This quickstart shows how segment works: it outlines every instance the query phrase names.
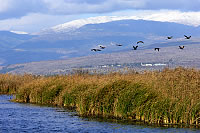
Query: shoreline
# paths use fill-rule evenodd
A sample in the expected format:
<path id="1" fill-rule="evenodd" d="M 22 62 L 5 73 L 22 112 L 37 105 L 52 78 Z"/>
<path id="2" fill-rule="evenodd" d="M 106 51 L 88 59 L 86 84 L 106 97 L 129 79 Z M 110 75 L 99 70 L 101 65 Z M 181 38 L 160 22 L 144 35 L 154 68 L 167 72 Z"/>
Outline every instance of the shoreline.
<path id="1" fill-rule="evenodd" d="M 52 107 L 61 108 L 67 111 L 69 111 L 76 112 L 76 116 L 83 117 L 81 118 L 86 118 L 90 120 L 94 120 L 106 122 L 111 122 L 122 124 L 139 125 L 149 126 L 151 127 L 155 127 L 172 128 L 193 128 L 200 129 L 200 125 L 198 125 L 192 124 L 192 125 L 176 123 L 177 124 L 169 123 L 151 123 L 147 121 L 139 119 L 124 119 L 117 117 L 112 116 L 106 117 L 101 116 L 87 115 L 81 115 L 77 113 L 76 107 L 56 106 L 58 105 L 48 104 L 39 104 L 35 103 L 19 102 L 14 100 L 16 99 L 11 99 L 8 101 L 24 104 L 30 104 L 43 107 Z M 0 94 L 1 95 L 8 95 L 6 94 Z M 12 96 L 14 95 L 10 95 L 8 96 Z"/>
<path id="2" fill-rule="evenodd" d="M 0 75 L 0 92 L 6 92 L 12 94 L 16 94 L 15 102 L 29 103 L 34 104 L 49 105 L 61 107 L 75 108 L 79 116 L 108 119 L 110 118 L 125 121 L 138 121 L 146 124 L 163 125 L 174 125 L 199 128 L 200 124 L 200 80 L 200 71 L 195 69 L 178 68 L 174 69 L 166 69 L 161 72 L 156 71 L 152 72 L 123 74 L 118 73 L 103 75 L 93 75 L 83 74 L 61 76 L 37 77 L 30 75 L 25 75 L 21 76 L 17 75 Z"/>

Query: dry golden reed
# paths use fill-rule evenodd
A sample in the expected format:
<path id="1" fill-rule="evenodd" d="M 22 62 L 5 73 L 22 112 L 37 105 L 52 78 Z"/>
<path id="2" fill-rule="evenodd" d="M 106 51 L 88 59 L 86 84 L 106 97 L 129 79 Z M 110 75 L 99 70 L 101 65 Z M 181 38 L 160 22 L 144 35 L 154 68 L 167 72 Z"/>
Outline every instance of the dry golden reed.
<path id="1" fill-rule="evenodd" d="M 50 104 L 72 108 L 75 108 L 80 115 L 85 116 L 90 116 L 108 118 L 108 117 L 134 121 L 143 121 L 148 123 L 173 124 L 200 125 L 200 71 L 196 69 L 183 68 L 179 67 L 174 69 L 165 69 L 162 71 L 147 71 L 139 73 L 133 71 L 125 74 L 118 73 L 100 74 L 95 74 L 91 75 L 87 73 L 82 74 L 78 73 L 71 75 L 61 75 L 45 77 L 46 76 L 14 75 L 5 74 L 0 75 L 0 92 L 3 94 L 15 94 L 16 98 L 15 101 L 22 102 L 27 102 L 39 104 Z"/>

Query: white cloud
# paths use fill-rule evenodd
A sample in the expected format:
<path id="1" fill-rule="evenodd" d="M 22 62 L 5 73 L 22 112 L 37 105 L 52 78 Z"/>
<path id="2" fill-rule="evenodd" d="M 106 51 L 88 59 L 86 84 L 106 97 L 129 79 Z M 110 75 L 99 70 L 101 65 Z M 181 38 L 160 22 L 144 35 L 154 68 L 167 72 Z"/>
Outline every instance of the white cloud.
<path id="1" fill-rule="evenodd" d="M 46 10 L 47 10 L 44 4 L 39 0 L 0 0 L 0 19 L 17 18 L 24 16 L 25 16 L 30 13 L 34 13 L 43 12 Z"/>
<path id="2" fill-rule="evenodd" d="M 167 22 L 173 22 L 187 25 L 194 26 L 199 26 L 200 24 L 200 12 L 184 12 L 176 11 L 170 10 L 172 11 L 166 10 L 163 10 L 159 11 L 137 11 L 139 12 L 133 11 L 132 13 L 126 14 L 127 16 L 120 14 L 115 13 L 111 14 L 111 16 L 104 16 L 92 17 L 85 19 L 80 19 L 72 21 L 62 24 L 55 26 L 51 28 L 53 31 L 58 32 L 65 30 L 66 31 L 70 31 L 74 29 L 79 28 L 87 24 L 93 24 L 104 23 L 112 21 L 123 20 L 131 19 L 135 20 L 139 20 L 139 19 L 156 21 Z M 112 16 L 114 15 L 116 15 L 117 16 Z"/>
<path id="3" fill-rule="evenodd" d="M 1 2 L 0 7 L 0 12 L 4 12 L 10 9 L 11 7 L 10 2 L 11 4 L 11 0 L 6 0 L 8 1 L 2 0 L 0 0 L 0 4 Z"/>
<path id="4" fill-rule="evenodd" d="M 9 30 L 31 32 L 36 32 L 42 29 L 50 27 L 77 19 L 95 16 L 133 16 L 138 19 L 153 20 L 160 21 L 175 22 L 190 25 L 198 26 L 200 23 L 200 5 L 200 0 L 145 0 L 0 0 L 0 30 Z"/>
<path id="5" fill-rule="evenodd" d="M 167 9 L 185 11 L 199 11 L 200 9 L 200 0 L 164 0 L 166 1 L 160 0 L 0 0 L 0 19 L 17 18 L 24 16 L 28 14 L 36 13 L 56 15 L 68 15 L 77 14 L 98 13 L 105 13 L 124 10 L 130 9 L 135 10 L 135 9 L 148 10 L 154 10 Z"/>
<path id="6" fill-rule="evenodd" d="M 55 0 L 5 0 L 0 0 L 0 19 L 17 18 L 25 16 L 28 14 L 36 13 L 56 15 L 70 15 L 75 14 L 96 13 L 101 13 L 110 12 L 118 10 L 129 9 L 134 8 L 143 7 L 144 3 L 144 0 L 139 0 L 141 1 L 135 0 L 94 0 Z"/>
<path id="7" fill-rule="evenodd" d="M 162 11 L 141 17 L 142 19 L 146 20 L 150 20 L 166 22 L 174 22 L 187 25 L 195 26 L 199 26 L 200 24 L 200 12 L 188 12 L 172 11 L 164 10 Z"/>
<path id="8" fill-rule="evenodd" d="M 0 30 L 18 31 L 22 31 L 30 33 L 35 32 L 37 32 L 41 30 L 42 29 L 51 27 L 57 25 L 61 23 L 66 23 L 64 22 L 69 21 L 74 19 L 78 19 L 78 16 L 67 15 L 67 16 L 62 15 L 58 16 L 54 15 L 41 14 L 36 13 L 32 14 L 29 14 L 26 16 L 19 18 L 8 19 L 4 20 L 0 20 Z"/>
<path id="9" fill-rule="evenodd" d="M 184 12 L 176 10 L 136 10 L 138 11 L 132 10 L 128 10 L 124 11 L 111 13 L 108 14 L 111 16 L 134 16 L 138 19 L 151 20 L 155 21 L 170 22 L 174 22 L 187 25 L 196 26 L 200 26 L 200 11 L 198 12 L 191 11 L 189 12 Z"/>
<path id="10" fill-rule="evenodd" d="M 90 14 L 84 15 L 58 15 L 60 16 L 54 15 L 40 14 L 36 13 L 32 14 L 27 14 L 29 15 L 19 18 L 3 20 L 0 21 L 0 30 L 21 31 L 29 32 L 30 33 L 34 32 L 38 32 L 42 29 L 47 29 L 50 27 L 52 27 L 58 31 L 61 29 L 66 28 L 73 29 L 73 27 L 75 28 L 80 27 L 86 24 L 91 23 L 103 23 L 116 20 L 126 19 L 130 19 L 139 20 L 137 19 L 149 20 L 167 22 L 174 22 L 187 25 L 195 26 L 199 26 L 200 24 L 200 12 L 185 12 L 170 10 L 136 10 L 138 11 L 132 10 L 127 10 L 129 11 L 115 12 L 103 15 L 102 17 L 101 14 L 94 15 Z M 96 16 L 100 16 L 101 17 L 94 17 Z M 88 19 L 84 19 L 87 18 L 91 17 Z M 111 16 L 113 17 L 108 17 Z M 54 26 L 57 25 L 59 26 Z"/>
<path id="11" fill-rule="evenodd" d="M 104 0 L 100 1 L 76 0 L 60 0 L 55 2 L 54 0 L 43 0 L 43 1 L 48 9 L 49 13 L 56 14 L 70 14 L 89 13 L 103 13 L 108 12 L 125 9 L 128 8 L 134 8 L 143 7 L 144 5 L 144 0 L 139 0 L 141 1 L 135 0 Z"/>
<path id="12" fill-rule="evenodd" d="M 21 52 L 27 51 L 28 50 L 20 49 L 13 49 L 14 51 Z"/>

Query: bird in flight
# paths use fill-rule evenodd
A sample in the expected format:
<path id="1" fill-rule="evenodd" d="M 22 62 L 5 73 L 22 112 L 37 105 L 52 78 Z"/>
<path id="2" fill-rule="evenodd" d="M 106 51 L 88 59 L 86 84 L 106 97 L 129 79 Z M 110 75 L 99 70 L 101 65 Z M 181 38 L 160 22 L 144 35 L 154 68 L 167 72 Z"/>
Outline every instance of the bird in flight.
<path id="1" fill-rule="evenodd" d="M 122 46 L 124 45 L 120 44 L 119 44 L 111 42 L 111 45 Z"/>
<path id="2" fill-rule="evenodd" d="M 173 38 L 173 36 L 168 36 L 167 39 L 168 40 Z"/>
<path id="3" fill-rule="evenodd" d="M 185 36 L 185 39 L 190 39 L 192 37 L 190 36 L 183 35 Z"/>
<path id="4" fill-rule="evenodd" d="M 160 51 L 160 48 L 154 48 L 155 52 L 156 50 L 159 51 Z"/>
<path id="5" fill-rule="evenodd" d="M 101 45 L 99 46 L 101 49 L 105 49 L 106 47 Z"/>
<path id="6" fill-rule="evenodd" d="M 143 41 L 138 41 L 137 44 L 141 43 L 145 44 L 144 43 Z"/>
<path id="7" fill-rule="evenodd" d="M 116 46 L 124 46 L 121 44 L 116 44 Z"/>
<path id="8" fill-rule="evenodd" d="M 184 46 L 178 46 L 180 47 L 178 48 L 183 50 L 184 48 Z"/>
<path id="9" fill-rule="evenodd" d="M 96 51 L 94 52 L 100 51 L 102 50 L 98 49 L 94 48 L 95 49 L 91 49 L 91 51 Z"/>
<path id="10" fill-rule="evenodd" d="M 136 50 L 137 50 L 138 46 L 133 46 L 133 49 Z"/>

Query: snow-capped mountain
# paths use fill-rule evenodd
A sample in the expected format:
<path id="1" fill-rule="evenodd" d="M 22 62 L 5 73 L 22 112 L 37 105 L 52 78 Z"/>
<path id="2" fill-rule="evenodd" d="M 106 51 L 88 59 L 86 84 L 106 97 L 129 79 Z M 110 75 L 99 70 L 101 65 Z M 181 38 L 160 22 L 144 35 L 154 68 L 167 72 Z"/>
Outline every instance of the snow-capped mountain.
<path id="1" fill-rule="evenodd" d="M 21 31 L 15 31 L 11 30 L 10 32 L 17 34 L 29 34 L 27 32 Z"/>
<path id="2" fill-rule="evenodd" d="M 39 34 L 48 34 L 52 32 L 55 33 L 64 32 L 68 32 L 73 31 L 85 25 L 90 24 L 97 24 L 104 23 L 121 20 L 145 20 L 150 21 L 169 22 L 173 22 L 175 23 L 187 25 L 197 27 L 200 25 L 200 17 L 196 17 L 199 16 L 200 16 L 200 13 L 198 12 L 186 12 L 172 11 L 168 11 L 167 14 L 164 10 L 163 12 L 139 15 L 135 14 L 132 16 L 103 16 L 93 17 L 82 19 L 74 20 L 63 24 L 57 25 L 48 29 L 46 29 L 42 30 Z"/>
<path id="3" fill-rule="evenodd" d="M 102 54 L 116 52 L 128 51 L 132 51 L 133 47 L 131 46 L 136 45 L 136 41 L 142 40 L 146 43 L 139 47 L 139 50 L 146 49 L 151 49 L 156 46 L 157 47 L 161 47 L 176 46 L 182 44 L 193 44 L 190 40 L 194 41 L 193 38 L 200 37 L 199 27 L 190 26 L 176 23 L 155 21 L 151 21 L 143 20 L 136 16 L 130 17 L 118 17 L 114 16 L 108 17 L 103 16 L 101 17 L 96 17 L 85 19 L 76 20 L 63 24 L 50 28 L 46 30 L 35 36 L 27 34 L 18 34 L 11 32 L 0 32 L 0 47 L 1 45 L 0 54 L 0 60 L 4 60 L 3 65 L 46 60 L 54 60 L 70 58 L 84 56 L 93 55 L 101 53 Z M 92 52 L 91 49 L 94 48 L 99 48 L 100 44 L 107 47 L 100 52 Z M 115 45 L 111 45 L 111 41 L 112 42 L 123 44 L 123 47 L 116 47 Z M 192 39 L 186 41 L 184 38 L 184 34 L 192 36 Z M 173 40 L 169 41 L 166 41 L 166 36 L 174 36 Z M 177 39 L 180 41 L 177 44 Z M 199 41 L 198 39 L 195 43 Z"/>
<path id="4" fill-rule="evenodd" d="M 134 16 L 128 17 L 129 16 L 125 17 L 109 16 L 101 16 L 99 17 L 91 17 L 86 19 L 82 19 L 76 20 L 66 23 L 59 25 L 56 26 L 51 28 L 53 30 L 57 32 L 64 30 L 73 29 L 77 29 L 85 25 L 90 24 L 96 24 L 105 23 L 113 21 L 122 20 L 126 20 L 130 19 L 137 20 L 138 18 Z"/>
<path id="5" fill-rule="evenodd" d="M 85 25 L 90 24 L 96 24 L 105 23 L 113 21 L 122 20 L 127 20 L 129 19 L 136 20 L 140 19 L 134 16 L 130 16 L 132 17 L 128 16 L 121 17 L 115 16 L 101 16 L 99 17 L 92 17 L 84 19 L 80 19 L 68 22 L 63 24 L 57 25 L 48 29 L 45 29 L 40 32 L 40 34 L 43 34 L 51 32 L 68 32 L 73 31 Z"/>

